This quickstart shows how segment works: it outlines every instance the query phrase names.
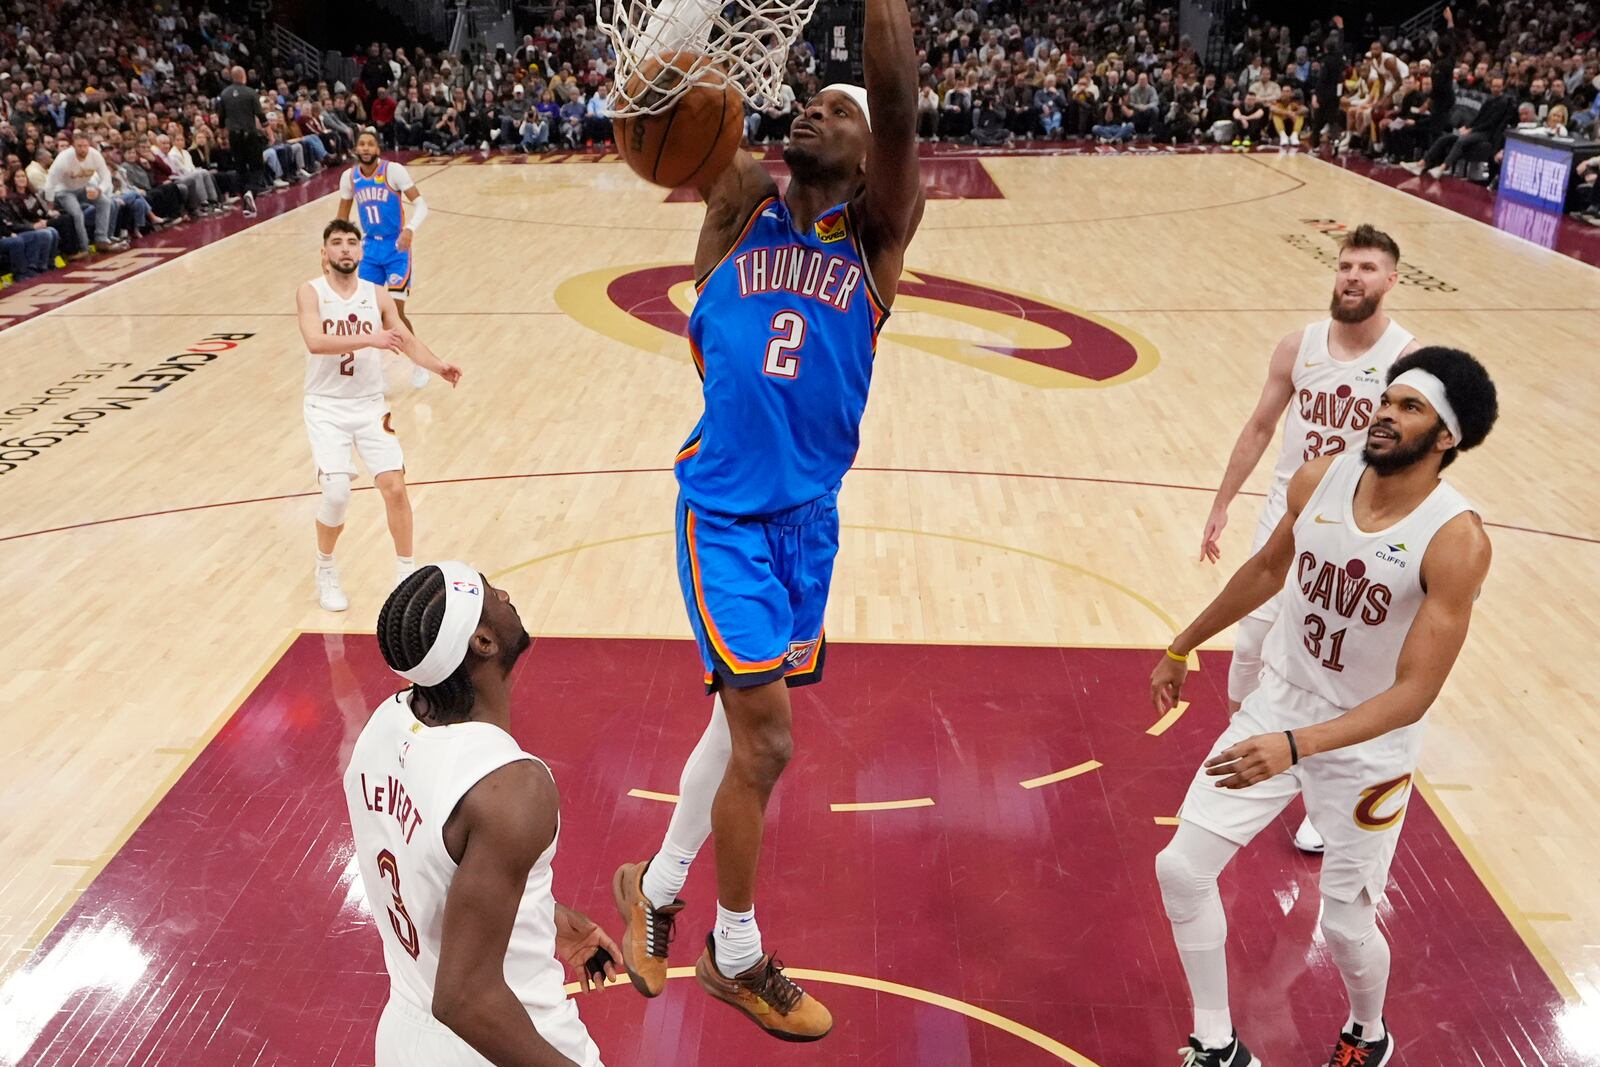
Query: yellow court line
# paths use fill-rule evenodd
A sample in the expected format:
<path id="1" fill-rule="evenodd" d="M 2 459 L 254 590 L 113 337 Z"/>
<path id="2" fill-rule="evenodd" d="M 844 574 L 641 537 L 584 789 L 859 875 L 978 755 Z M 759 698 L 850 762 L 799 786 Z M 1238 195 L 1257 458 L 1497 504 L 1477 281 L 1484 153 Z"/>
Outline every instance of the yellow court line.
<path id="1" fill-rule="evenodd" d="M 850 803 L 830 803 L 830 810 L 834 812 L 860 812 L 904 809 L 934 806 L 935 802 L 931 797 L 918 798 L 893 801 Z"/>
<path id="2" fill-rule="evenodd" d="M 1524 917 L 1530 921 L 1537 922 L 1573 922 L 1571 914 L 1561 912 L 1525 912 Z"/>
<path id="3" fill-rule="evenodd" d="M 128 820 L 105 850 L 85 867 L 85 872 L 77 884 L 62 897 L 24 942 L 8 963 L 0 967 L 0 985 L 30 959 L 33 953 L 79 897 L 132 836 L 153 810 L 282 658 L 294 641 L 308 630 L 292 629 L 238 691 L 229 703 L 187 752 L 187 758 L 180 758 L 166 776 L 152 791 L 145 804 Z"/>
<path id="4" fill-rule="evenodd" d="M 679 799 L 677 795 L 638 789 L 630 789 L 627 794 L 631 797 L 674 804 L 678 803 Z"/>
<path id="5" fill-rule="evenodd" d="M 1187 701 L 1180 701 L 1154 724 L 1146 730 L 1147 735 L 1159 737 L 1167 731 L 1184 713 L 1191 704 Z"/>
<path id="6" fill-rule="evenodd" d="M 1178 826 L 1181 820 L 1176 816 L 1166 817 L 1158 816 L 1153 819 L 1154 824 L 1160 826 Z"/>
<path id="7" fill-rule="evenodd" d="M 1069 768 L 1039 777 L 1022 781 L 1020 785 L 1026 789 L 1032 789 L 1072 778 L 1098 769 L 1104 765 L 1100 761 L 1092 759 Z"/>
<path id="8" fill-rule="evenodd" d="M 796 980 L 851 987 L 891 995 L 954 1012 L 1009 1034 L 1042 1050 L 1075 1067 L 1101 1067 L 1095 1061 L 1063 1043 L 1040 1032 L 997 1013 L 939 993 L 870 977 L 838 972 L 797 968 L 785 968 L 785 973 Z M 694 967 L 673 967 L 666 972 L 669 979 L 687 978 L 695 973 Z M 564 987 L 567 995 L 579 994 L 579 983 L 569 983 Z M 619 981 L 604 987 L 605 989 L 626 987 L 628 983 Z"/>
<path id="9" fill-rule="evenodd" d="M 1426 801 L 1462 854 L 1536 960 L 1546 972 L 1559 994 L 1571 1004 L 1581 1003 L 1581 999 L 1574 985 L 1522 911 L 1495 877 L 1469 837 L 1446 807 L 1431 783 L 1419 771 L 1414 774 L 1413 784 Z"/>
<path id="10" fill-rule="evenodd" d="M 96 866 L 99 861 L 94 859 L 64 858 L 59 858 L 52 861 L 51 865 L 58 867 L 71 867 L 92 868 Z"/>
<path id="11" fill-rule="evenodd" d="M 1437 792 L 1469 792 L 1474 789 L 1471 785 L 1459 783 L 1449 783 L 1437 782 L 1432 784 L 1433 790 Z"/>
<path id="12" fill-rule="evenodd" d="M 194 751 L 193 746 L 189 747 L 159 747 L 154 750 L 157 755 L 188 755 Z"/>

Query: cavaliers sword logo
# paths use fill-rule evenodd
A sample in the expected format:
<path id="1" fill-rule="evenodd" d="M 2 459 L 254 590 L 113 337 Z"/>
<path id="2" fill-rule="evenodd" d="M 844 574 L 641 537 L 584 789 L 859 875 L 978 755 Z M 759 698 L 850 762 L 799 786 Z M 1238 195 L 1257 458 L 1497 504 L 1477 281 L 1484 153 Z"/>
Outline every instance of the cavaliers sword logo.
<path id="1" fill-rule="evenodd" d="M 1396 778 L 1382 782 L 1363 790 L 1353 813 L 1354 822 L 1365 831 L 1377 832 L 1389 829 L 1398 824 L 1404 813 L 1406 806 L 1405 798 L 1413 776 L 1409 773 Z M 1398 798 L 1399 804 L 1385 811 L 1386 805 Z"/>

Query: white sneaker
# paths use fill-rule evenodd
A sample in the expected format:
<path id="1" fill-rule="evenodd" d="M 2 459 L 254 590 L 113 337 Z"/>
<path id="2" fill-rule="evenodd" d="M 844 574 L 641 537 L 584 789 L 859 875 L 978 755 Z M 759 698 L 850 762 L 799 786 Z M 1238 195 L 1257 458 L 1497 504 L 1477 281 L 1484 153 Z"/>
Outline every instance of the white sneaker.
<path id="1" fill-rule="evenodd" d="M 1280 133 L 1279 138 L 1279 142 L 1280 146 L 1288 146 L 1290 143 L 1289 137 L 1287 133 Z"/>
<path id="2" fill-rule="evenodd" d="M 420 389 L 426 386 L 429 382 L 430 374 L 427 369 L 419 365 L 414 365 L 411 375 L 410 384 L 413 389 Z"/>
<path id="3" fill-rule="evenodd" d="M 1419 161 L 1400 163 L 1401 168 L 1409 173 L 1417 176 L 1421 176 L 1424 170 L 1423 163 Z"/>
<path id="4" fill-rule="evenodd" d="M 302 168 L 296 171 L 295 176 L 296 180 L 304 181 L 310 179 L 311 175 L 308 171 Z"/>
<path id="5" fill-rule="evenodd" d="M 1293 840 L 1295 847 L 1305 853 L 1321 855 L 1324 851 L 1325 847 L 1324 840 L 1312 824 L 1308 816 L 1302 820 L 1295 833 Z"/>
<path id="6" fill-rule="evenodd" d="M 275 178 L 272 182 L 272 187 L 278 189 L 287 188 L 290 183 L 281 178 Z"/>
<path id="7" fill-rule="evenodd" d="M 1445 174 L 1445 169 L 1443 165 L 1440 165 L 1427 171 L 1428 174 L 1435 179 L 1441 179 Z"/>
<path id="8" fill-rule="evenodd" d="M 349 606 L 348 599 L 340 585 L 338 572 L 335 566 L 320 566 L 316 567 L 315 576 L 320 605 L 325 611 L 340 612 L 347 610 Z"/>

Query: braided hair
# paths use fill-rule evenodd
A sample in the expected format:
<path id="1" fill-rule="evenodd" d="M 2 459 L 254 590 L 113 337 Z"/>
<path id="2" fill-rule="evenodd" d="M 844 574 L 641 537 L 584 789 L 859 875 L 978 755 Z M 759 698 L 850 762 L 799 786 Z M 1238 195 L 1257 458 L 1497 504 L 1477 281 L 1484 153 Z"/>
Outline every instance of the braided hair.
<path id="1" fill-rule="evenodd" d="M 438 635 L 444 617 L 446 581 L 442 569 L 430 565 L 417 569 L 391 592 L 380 613 L 376 633 L 381 653 L 389 667 L 397 671 L 412 669 L 422 661 Z M 412 686 L 412 708 L 417 717 L 442 724 L 466 721 L 474 707 L 475 695 L 468 671 L 468 661 L 464 660 L 450 676 L 436 686 Z"/>

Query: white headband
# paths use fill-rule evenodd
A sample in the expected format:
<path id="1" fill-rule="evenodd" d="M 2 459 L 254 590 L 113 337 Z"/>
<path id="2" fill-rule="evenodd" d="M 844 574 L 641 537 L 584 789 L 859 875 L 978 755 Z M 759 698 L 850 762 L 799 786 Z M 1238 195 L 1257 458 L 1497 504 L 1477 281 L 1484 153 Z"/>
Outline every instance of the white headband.
<path id="1" fill-rule="evenodd" d="M 832 83 L 822 88 L 819 92 L 832 91 L 839 92 L 849 97 L 857 104 L 870 131 L 871 127 L 871 121 L 866 90 L 862 87 L 847 83 Z"/>
<path id="2" fill-rule="evenodd" d="M 1397 385 L 1408 386 L 1420 393 L 1432 406 L 1454 438 L 1456 445 L 1460 445 L 1462 438 L 1459 421 L 1448 399 L 1446 390 L 1442 381 L 1430 372 L 1417 368 L 1411 368 L 1394 378 L 1389 384 L 1391 388 Z"/>
<path id="3" fill-rule="evenodd" d="M 438 685 L 450 677 L 465 659 L 469 642 L 481 618 L 484 600 L 483 580 L 477 570 L 463 562 L 450 560 L 432 564 L 441 570 L 445 579 L 445 612 L 437 637 L 420 663 L 408 670 L 396 670 L 397 674 L 418 686 L 427 687 Z"/>

